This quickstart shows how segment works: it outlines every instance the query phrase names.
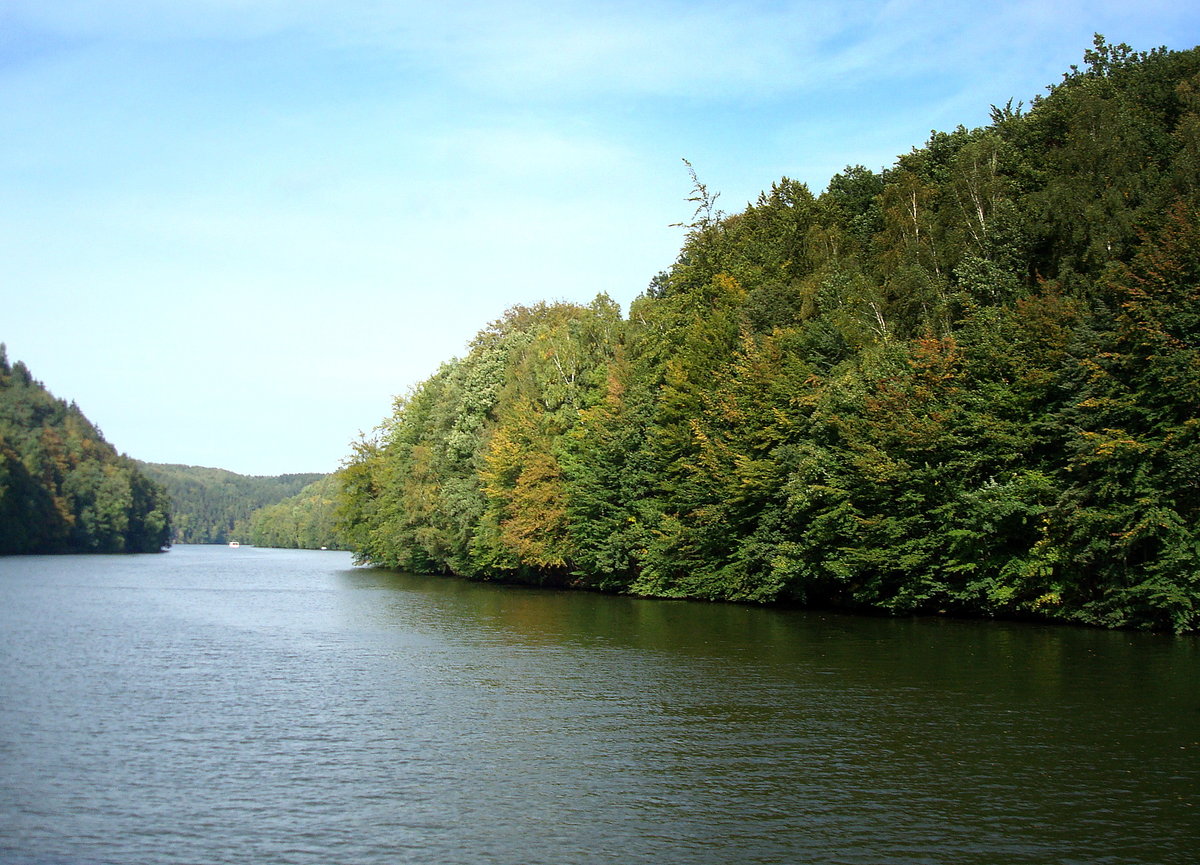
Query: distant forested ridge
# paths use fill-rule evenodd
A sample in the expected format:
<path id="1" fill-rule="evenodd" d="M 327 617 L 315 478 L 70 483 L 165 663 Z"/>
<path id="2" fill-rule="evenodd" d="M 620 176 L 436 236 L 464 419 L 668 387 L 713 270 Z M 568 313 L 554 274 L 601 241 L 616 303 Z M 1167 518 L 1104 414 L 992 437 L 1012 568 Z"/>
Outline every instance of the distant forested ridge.
<path id="1" fill-rule="evenodd" d="M 118 454 L 75 404 L 54 397 L 20 360 L 10 365 L 4 345 L 0 343 L 0 554 L 51 553 L 124 553 L 159 552 L 169 544 L 171 534 L 168 501 L 162 488 L 144 475 L 130 458 Z"/>
<path id="2" fill-rule="evenodd" d="M 361 441 L 342 473 L 346 535 L 363 562 L 417 571 L 564 584 L 650 596 L 812 604 L 870 611 L 1035 617 L 1105 626 L 1195 631 L 1200 619 L 1200 50 L 1139 52 L 1098 39 L 1084 61 L 1029 105 L 994 108 L 987 127 L 938 132 L 880 174 L 857 165 L 836 175 L 820 195 L 785 177 L 740 213 L 726 216 L 694 174 L 695 215 L 677 259 L 623 315 L 610 299 L 514 308 L 478 334 L 469 351 L 397 401 L 378 438 Z"/>
<path id="3" fill-rule="evenodd" d="M 293 496 L 255 511 L 238 529 L 238 534 L 257 546 L 308 549 L 349 549 L 337 525 L 336 515 L 341 485 L 339 475 L 333 474 L 322 478 L 308 485 Z"/>
<path id="4" fill-rule="evenodd" d="M 234 531 L 240 522 L 246 532 L 246 522 L 254 511 L 276 503 L 299 492 L 303 487 L 324 477 L 321 473 L 288 474 L 277 476 L 245 476 L 221 469 L 171 464 L 138 463 L 145 474 L 163 486 L 171 499 L 175 542 L 196 544 L 225 543 L 235 540 L 246 541 L 246 537 Z"/>

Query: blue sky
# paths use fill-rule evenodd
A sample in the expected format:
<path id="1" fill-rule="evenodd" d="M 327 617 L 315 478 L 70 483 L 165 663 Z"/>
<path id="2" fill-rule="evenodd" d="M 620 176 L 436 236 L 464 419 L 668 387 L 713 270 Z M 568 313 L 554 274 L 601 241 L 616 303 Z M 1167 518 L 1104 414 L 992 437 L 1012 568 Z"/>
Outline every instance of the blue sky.
<path id="1" fill-rule="evenodd" d="M 990 104 L 1029 100 L 1080 59 L 1096 31 L 1136 48 L 1190 48 L 1200 42 L 1200 9 L 1182 2 L 832 2 L 390 2 L 370 0 L 1 0 L 0 19 L 0 340 L 59 396 L 76 401 L 118 449 L 145 460 L 215 466 L 249 474 L 334 470 L 360 429 L 367 432 L 389 412 L 391 401 L 463 351 L 473 334 L 511 305 L 546 300 L 588 301 L 602 291 L 625 306 L 676 256 L 689 210 L 685 157 L 731 213 L 785 175 L 819 190 L 848 163 L 881 169 L 938 130 L 985 124 Z"/>

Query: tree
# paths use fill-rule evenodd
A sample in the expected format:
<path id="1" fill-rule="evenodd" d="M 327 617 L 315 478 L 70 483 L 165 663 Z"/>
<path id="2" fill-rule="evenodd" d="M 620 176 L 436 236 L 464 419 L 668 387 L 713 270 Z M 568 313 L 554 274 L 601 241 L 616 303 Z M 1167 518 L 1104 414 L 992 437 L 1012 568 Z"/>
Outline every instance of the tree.
<path id="1" fill-rule="evenodd" d="M 119 455 L 76 406 L 54 398 L 20 360 L 10 366 L 5 352 L 0 345 L 0 554 L 76 552 L 158 552 L 170 543 L 169 505 L 164 490 L 142 474 L 132 461 Z"/>

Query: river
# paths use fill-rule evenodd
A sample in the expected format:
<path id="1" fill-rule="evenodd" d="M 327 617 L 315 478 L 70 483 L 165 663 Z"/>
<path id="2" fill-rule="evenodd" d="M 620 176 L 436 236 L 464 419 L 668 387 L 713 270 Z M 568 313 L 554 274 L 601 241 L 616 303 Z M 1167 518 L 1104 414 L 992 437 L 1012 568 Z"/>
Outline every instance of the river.
<path id="1" fill-rule="evenodd" d="M 176 863 L 407 863 L 521 865 L 588 863 L 862 863 L 1099 863 L 1192 864 L 1200 847 L 1200 642 L 1192 638 L 936 619 L 883 619 L 506 587 L 356 568 L 345 553 L 181 546 L 162 556 L 0 557 L 0 861 L 22 865 L 122 865 Z"/>

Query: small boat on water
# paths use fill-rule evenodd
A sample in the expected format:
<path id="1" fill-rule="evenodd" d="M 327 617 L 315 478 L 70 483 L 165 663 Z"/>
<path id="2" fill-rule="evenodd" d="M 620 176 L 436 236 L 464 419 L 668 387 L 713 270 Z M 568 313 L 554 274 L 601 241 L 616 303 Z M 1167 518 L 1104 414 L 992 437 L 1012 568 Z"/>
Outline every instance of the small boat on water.
<path id="1" fill-rule="evenodd" d="M 234 548 L 236 548 L 240 547 L 240 543 L 237 541 L 233 541 L 229 542 L 229 547 Z"/>

